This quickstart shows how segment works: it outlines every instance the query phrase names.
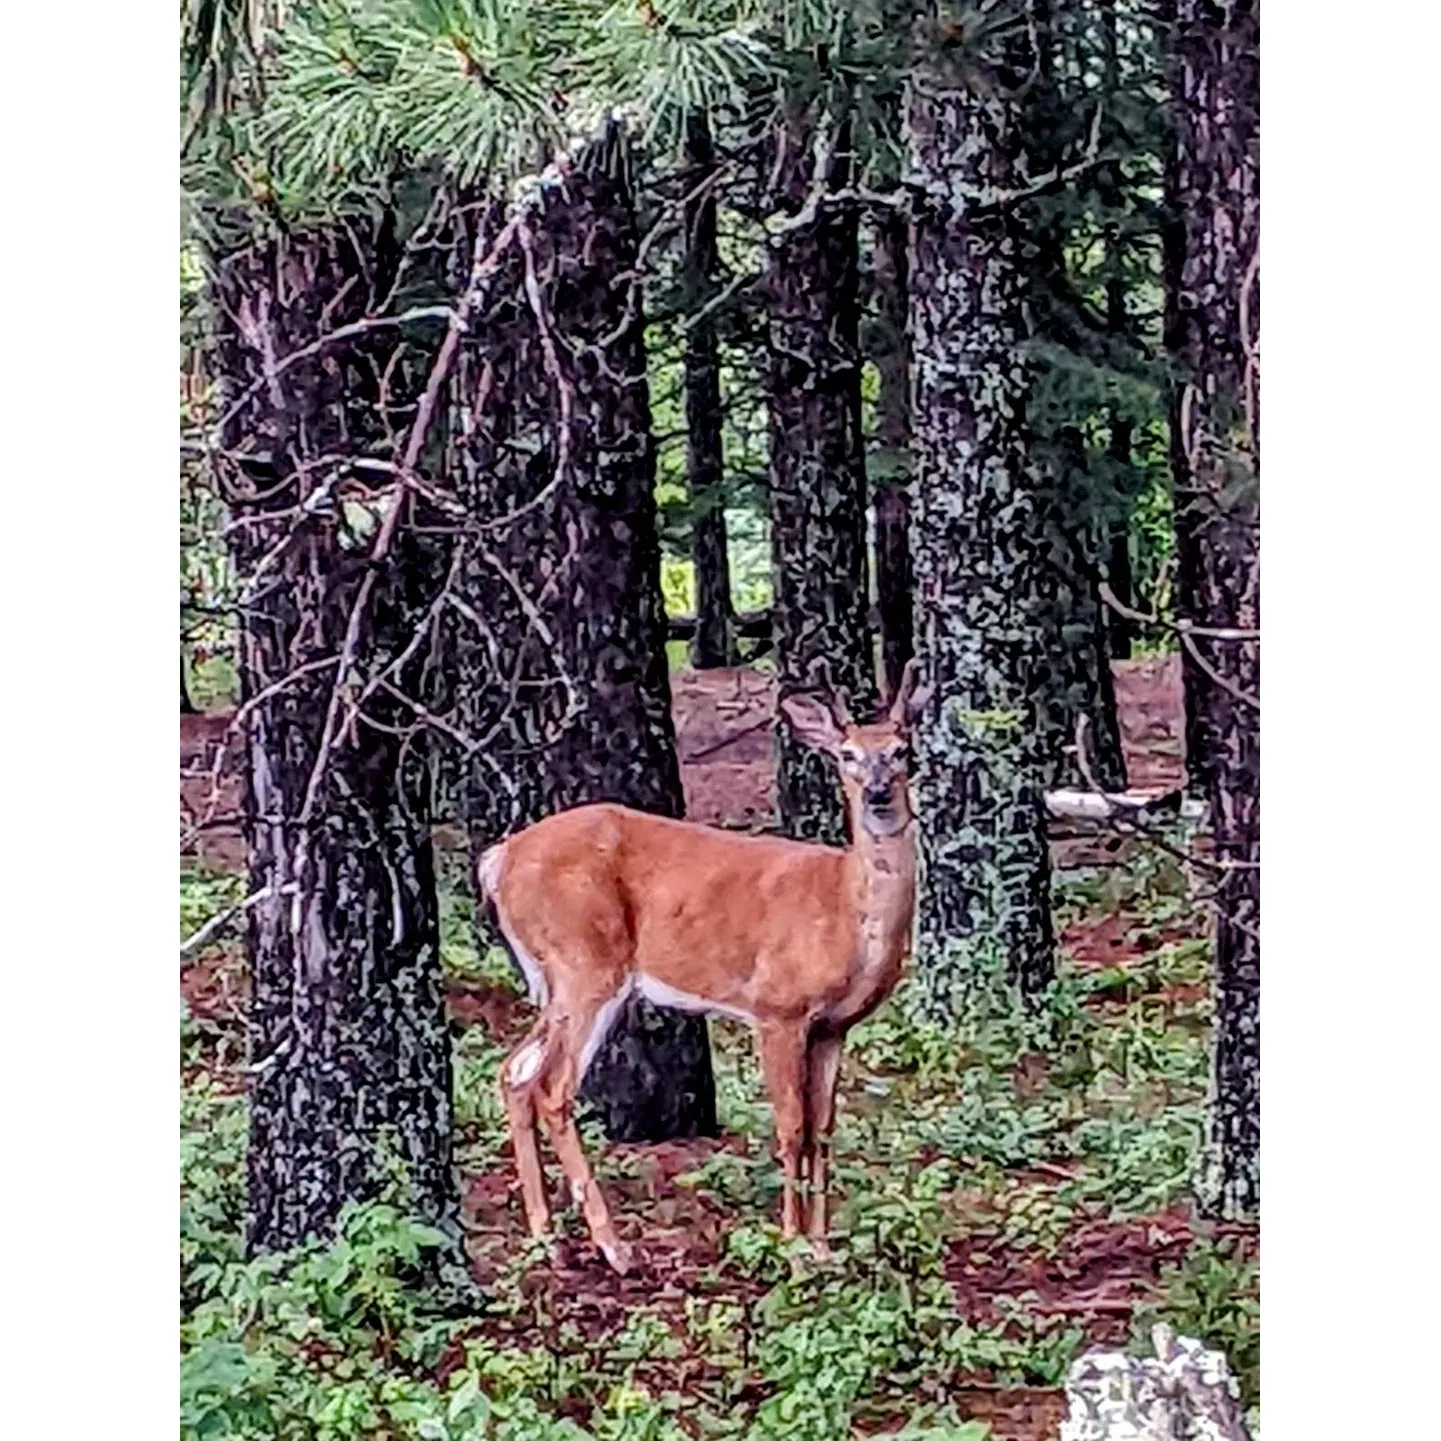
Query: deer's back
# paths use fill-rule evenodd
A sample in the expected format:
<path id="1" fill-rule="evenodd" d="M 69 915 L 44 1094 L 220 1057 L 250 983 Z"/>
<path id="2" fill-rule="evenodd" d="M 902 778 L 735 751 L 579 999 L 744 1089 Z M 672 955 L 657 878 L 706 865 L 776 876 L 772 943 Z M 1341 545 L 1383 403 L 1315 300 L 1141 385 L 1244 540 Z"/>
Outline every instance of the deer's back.
<path id="1" fill-rule="evenodd" d="M 769 1010 L 813 1010 L 818 992 L 845 989 L 859 931 L 846 891 L 845 851 L 773 837 L 745 836 L 605 804 L 587 805 L 546 818 L 507 840 L 492 891 L 504 928 L 536 959 L 554 987 L 578 971 L 601 986 L 614 986 L 634 972 L 641 990 L 662 1004 L 703 1007 L 750 1017 L 762 992 Z"/>

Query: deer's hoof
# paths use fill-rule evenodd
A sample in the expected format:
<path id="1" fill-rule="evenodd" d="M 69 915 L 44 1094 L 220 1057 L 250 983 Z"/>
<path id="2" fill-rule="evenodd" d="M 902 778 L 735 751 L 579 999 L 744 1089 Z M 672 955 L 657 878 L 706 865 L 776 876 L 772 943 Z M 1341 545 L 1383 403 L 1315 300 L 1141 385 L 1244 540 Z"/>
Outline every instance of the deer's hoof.
<path id="1" fill-rule="evenodd" d="M 623 1276 L 629 1273 L 635 1262 L 635 1255 L 633 1250 L 626 1242 L 616 1239 L 611 1241 L 600 1243 L 600 1248 L 607 1262 L 616 1273 Z"/>

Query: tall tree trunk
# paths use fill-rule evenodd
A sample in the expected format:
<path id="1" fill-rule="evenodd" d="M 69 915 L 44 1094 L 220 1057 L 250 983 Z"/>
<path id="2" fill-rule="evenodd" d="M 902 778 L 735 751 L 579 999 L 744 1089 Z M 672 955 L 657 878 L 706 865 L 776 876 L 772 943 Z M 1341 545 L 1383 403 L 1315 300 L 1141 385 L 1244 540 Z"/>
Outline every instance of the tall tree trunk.
<path id="1" fill-rule="evenodd" d="M 1024 293 L 1013 217 L 986 198 L 1016 186 L 1023 172 L 1023 131 L 1009 85 L 964 87 L 935 59 L 921 62 L 906 97 L 906 132 L 914 217 L 909 309 L 913 384 L 912 550 L 921 623 L 918 648 L 941 697 L 938 712 L 918 733 L 918 784 L 923 882 L 919 898 L 916 990 L 921 1008 L 943 1020 L 962 1004 L 976 971 L 1003 966 L 1024 994 L 1036 994 L 1055 976 L 1043 790 L 1052 765 L 1048 739 L 1037 723 L 1035 659 L 1049 651 L 1043 573 L 1047 550 L 1034 476 L 1027 459 Z M 1024 64 L 1013 59 L 1001 68 L 1024 73 Z"/>
<path id="2" fill-rule="evenodd" d="M 772 249 L 768 285 L 770 346 L 769 405 L 774 594 L 773 616 L 778 678 L 782 688 L 809 687 L 825 677 L 860 719 L 867 719 L 875 704 L 875 668 L 867 622 L 868 596 L 865 521 L 865 460 L 861 424 L 858 217 L 853 204 L 818 204 L 813 188 L 836 189 L 848 183 L 847 136 L 820 135 L 812 124 L 793 114 L 778 138 L 781 194 L 792 219 L 811 207 L 815 217 L 795 226 Z M 784 726 L 778 733 L 777 800 L 781 827 L 788 835 L 837 844 L 845 840 L 846 822 L 834 762 L 799 743 Z"/>
<path id="3" fill-rule="evenodd" d="M 398 734 L 412 717 L 380 695 L 334 741 L 312 795 L 335 669 L 325 661 L 341 652 L 352 606 L 367 569 L 367 550 L 330 494 L 348 468 L 320 458 L 359 455 L 376 436 L 376 371 L 355 349 L 326 348 L 278 373 L 275 362 L 368 312 L 375 256 L 358 254 L 352 234 L 334 232 L 253 245 L 220 263 L 213 310 L 218 368 L 228 401 L 239 407 L 224 439 L 224 450 L 257 456 L 247 467 L 226 463 L 233 555 L 239 583 L 250 592 L 241 612 L 239 669 L 246 720 L 245 815 L 252 892 L 269 892 L 249 913 L 251 1095 L 247 1241 L 255 1253 L 285 1248 L 329 1230 L 346 1201 L 376 1195 L 394 1158 L 405 1164 L 417 1212 L 436 1221 L 452 1217 L 450 1062 L 440 982 L 435 876 L 424 801 L 424 745 L 406 747 Z M 407 592 L 419 570 L 402 540 L 383 563 L 355 655 L 357 674 L 394 656 L 406 641 L 416 599 Z"/>
<path id="4" fill-rule="evenodd" d="M 1110 532 L 1109 554 L 1107 567 L 1108 583 L 1112 593 L 1122 605 L 1132 606 L 1134 585 L 1130 548 L 1130 532 L 1128 524 L 1124 520 L 1113 522 Z M 1114 611 L 1108 611 L 1107 620 L 1109 635 L 1108 643 L 1111 655 L 1118 660 L 1130 660 L 1132 653 L 1132 622 Z"/>
<path id="5" fill-rule="evenodd" d="M 1124 267 L 1126 254 L 1118 225 L 1113 224 L 1105 231 L 1107 330 L 1114 339 L 1123 340 L 1129 331 Z M 1110 524 L 1107 578 L 1112 593 L 1123 606 L 1134 604 L 1129 513 Z M 1101 9 L 1104 103 L 1111 114 L 1122 88 L 1117 25 L 1117 0 L 1106 0 Z M 1109 413 L 1108 458 L 1118 470 L 1132 465 L 1133 425 L 1113 406 Z M 1110 654 L 1117 659 L 1130 659 L 1132 651 L 1133 623 L 1108 607 L 1107 619 Z M 1122 179 L 1119 162 L 1103 166 L 1097 178 L 1104 203 L 1117 207 L 1122 195 Z M 1112 141 L 1124 139 L 1112 120 Z"/>
<path id="6" fill-rule="evenodd" d="M 185 715 L 197 714 L 197 710 L 188 691 L 186 669 L 183 648 L 180 655 L 180 714 Z"/>
<path id="7" fill-rule="evenodd" d="M 1172 458 L 1177 493 L 1178 611 L 1200 627 L 1259 630 L 1259 5 L 1251 0 L 1224 7 L 1206 0 L 1176 0 L 1170 42 L 1177 133 L 1169 186 L 1178 221 L 1171 243 L 1169 341 L 1184 376 L 1174 408 Z M 1259 1001 L 1260 965 L 1259 642 L 1195 638 L 1184 653 L 1189 774 L 1208 802 L 1214 861 L 1223 868 L 1217 904 L 1215 966 L 1216 1019 L 1211 1138 L 1214 1166 L 1203 1188 L 1207 1210 L 1224 1217 L 1248 1216 L 1259 1207 Z"/>
<path id="8" fill-rule="evenodd" d="M 1095 523 L 1094 488 L 1084 439 L 1073 423 L 1033 447 L 1044 476 L 1043 511 L 1049 538 L 1049 559 L 1044 571 L 1049 655 L 1038 690 L 1038 721 L 1049 737 L 1052 757 L 1051 780 L 1060 786 L 1084 781 L 1074 748 L 1079 718 L 1089 721 L 1087 746 L 1093 774 L 1104 790 L 1119 790 L 1125 787 L 1125 772 L 1110 664 L 1108 625 L 1100 595 L 1101 555 L 1110 537 Z M 1035 334 L 1060 349 L 1091 338 L 1077 332 L 1066 260 L 1066 216 L 1054 197 L 1035 200 L 1020 211 L 1029 256 L 1021 263 L 1031 279 L 1029 298 Z M 1028 79 L 1018 103 L 1026 150 L 1036 173 L 1063 167 L 1076 118 L 1057 78 L 1057 41 L 1051 0 L 1032 0 L 1029 10 L 1037 50 L 1034 79 Z"/>
<path id="9" fill-rule="evenodd" d="M 696 628 L 690 651 L 692 664 L 697 670 L 733 664 L 732 611 L 723 488 L 723 421 L 718 334 L 713 315 L 696 320 L 686 334 L 685 373 L 688 478 L 692 504 L 692 552 L 696 589 Z M 714 187 L 691 201 L 685 210 L 687 307 L 699 310 L 711 296 L 718 262 L 716 197 Z M 686 128 L 687 184 L 692 191 L 715 174 L 714 144 L 705 114 L 689 115 Z"/>
<path id="10" fill-rule="evenodd" d="M 671 713 L 654 497 L 654 470 L 640 295 L 621 279 L 634 272 L 637 240 L 625 144 L 616 128 L 522 203 L 521 250 L 511 254 L 496 303 L 466 343 L 457 393 L 473 399 L 452 463 L 463 477 L 473 521 L 460 585 L 465 613 L 457 641 L 462 713 L 471 736 L 493 738 L 473 759 L 466 810 L 473 851 L 551 813 L 588 802 L 613 801 L 662 815 L 682 815 L 683 800 Z M 657 1008 L 636 997 L 591 1065 L 583 1090 L 613 1139 L 647 1141 L 715 1133 L 715 1102 L 705 1018 Z"/>
<path id="11" fill-rule="evenodd" d="M 1109 529 L 1109 546 L 1106 569 L 1111 592 L 1122 605 L 1129 607 L 1134 604 L 1129 515 L 1111 521 Z M 1110 334 L 1118 339 L 1125 337 L 1128 326 L 1119 238 L 1113 231 L 1106 240 L 1108 263 L 1115 267 L 1107 285 L 1107 323 Z M 1117 472 L 1130 467 L 1133 460 L 1133 423 L 1115 407 L 1109 410 L 1109 432 L 1107 456 Z M 1129 659 L 1132 651 L 1133 623 L 1108 606 L 1106 617 L 1110 654 L 1117 659 Z"/>
<path id="12" fill-rule="evenodd" d="M 910 418 L 910 372 L 906 328 L 909 222 L 903 214 L 891 209 L 877 225 L 875 236 L 876 276 L 879 316 L 873 355 L 879 378 L 877 449 L 871 455 L 872 492 L 875 518 L 876 588 L 881 637 L 881 670 L 886 696 L 895 696 L 904 667 L 913 654 L 912 572 L 909 546 Z"/>

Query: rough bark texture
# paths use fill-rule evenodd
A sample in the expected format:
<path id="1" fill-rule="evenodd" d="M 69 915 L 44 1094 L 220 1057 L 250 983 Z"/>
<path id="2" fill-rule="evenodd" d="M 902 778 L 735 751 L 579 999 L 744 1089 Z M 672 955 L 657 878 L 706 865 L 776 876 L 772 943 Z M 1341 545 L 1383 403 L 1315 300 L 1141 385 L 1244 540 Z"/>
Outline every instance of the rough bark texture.
<path id="1" fill-rule="evenodd" d="M 1170 189 L 1179 220 L 1171 242 L 1169 342 L 1184 376 L 1175 402 L 1172 451 L 1177 496 L 1178 610 L 1201 626 L 1259 630 L 1259 5 L 1177 0 L 1170 57 L 1177 130 Z M 1215 861 L 1226 868 L 1217 902 L 1215 969 L 1216 1037 L 1211 1124 L 1214 1165 L 1202 1188 L 1208 1210 L 1225 1217 L 1249 1215 L 1259 1207 L 1259 1000 L 1260 962 L 1259 643 L 1199 639 L 1184 654 L 1190 778 L 1208 802 Z"/>
<path id="2" fill-rule="evenodd" d="M 182 650 L 180 657 L 180 713 L 184 715 L 197 713 L 188 690 L 184 655 Z"/>
<path id="3" fill-rule="evenodd" d="M 1037 718 L 1046 735 L 1050 753 L 1050 785 L 1057 786 L 1082 785 L 1084 778 L 1074 748 L 1079 716 L 1089 721 L 1087 746 L 1091 771 L 1103 791 L 1124 791 L 1126 782 L 1113 680 L 1106 609 L 1100 599 L 1101 570 L 1098 556 L 1103 536 L 1090 516 L 1093 481 L 1088 474 L 1085 446 L 1079 432 L 1068 428 L 1049 448 L 1049 464 L 1042 467 L 1039 506 L 1044 519 L 1045 559 L 1038 578 L 1045 633 L 1045 651 L 1037 656 Z"/>
<path id="4" fill-rule="evenodd" d="M 1128 607 L 1134 605 L 1129 515 L 1113 522 L 1110 528 L 1106 569 L 1110 589 L 1118 601 Z M 1112 271 L 1107 283 L 1107 327 L 1112 336 L 1123 337 L 1129 328 L 1122 266 L 1124 262 L 1121 239 L 1113 227 L 1106 235 L 1107 258 Z M 1131 466 L 1133 458 L 1133 422 L 1113 407 L 1109 414 L 1108 458 L 1118 471 Z M 1110 654 L 1115 659 L 1129 659 L 1132 651 L 1133 623 L 1108 606 L 1106 618 Z M 1115 36 L 1114 3 L 1103 11 L 1107 24 L 1109 68 L 1114 70 Z M 1112 77 L 1108 91 L 1113 94 L 1120 83 Z"/>
<path id="5" fill-rule="evenodd" d="M 815 219 L 788 232 L 772 250 L 768 284 L 770 363 L 770 455 L 776 660 L 781 688 L 812 687 L 824 674 L 858 719 L 869 719 L 877 697 L 868 622 L 868 593 L 865 518 L 865 468 L 860 391 L 858 218 L 853 205 L 818 206 Z M 833 761 L 802 745 L 783 727 L 778 730 L 777 805 L 782 830 L 792 836 L 838 844 L 845 840 L 846 820 Z M 787 211 L 794 216 L 802 212 L 815 180 L 815 131 L 794 115 L 781 135 L 780 184 Z M 847 167 L 839 152 L 830 158 L 821 182 L 835 189 L 846 184 Z"/>
<path id="6" fill-rule="evenodd" d="M 696 589 L 696 628 L 690 649 L 691 663 L 697 670 L 732 665 L 736 659 L 731 631 L 732 613 L 723 484 L 723 424 L 718 333 L 713 316 L 697 320 L 687 332 L 684 364 L 687 437 L 687 470 L 692 506 L 692 552 Z M 715 189 L 709 189 L 688 204 L 686 212 L 686 303 L 698 311 L 712 294 L 718 264 Z M 709 126 L 703 114 L 688 119 L 686 138 L 689 191 L 702 184 L 715 173 L 714 149 Z"/>
<path id="7" fill-rule="evenodd" d="M 1034 476 L 1027 463 L 1025 329 L 1016 237 L 1008 210 L 987 198 L 1016 184 L 1023 143 L 1013 102 L 926 64 L 907 92 L 906 125 L 914 220 L 909 312 L 912 355 L 913 434 L 912 543 L 920 624 L 917 648 L 940 695 L 938 713 L 919 730 L 917 752 L 922 874 L 918 911 L 916 990 L 922 1008 L 942 1019 L 959 1007 L 976 973 L 1002 965 L 1024 993 L 1036 993 L 1055 975 L 1042 792 L 1052 767 L 1048 740 L 1037 721 L 1038 666 L 1048 654 L 1044 577 L 1046 542 Z"/>
<path id="8" fill-rule="evenodd" d="M 456 644 L 467 732 L 488 742 L 476 756 L 468 787 L 467 820 L 474 851 L 549 814 L 586 802 L 613 801 L 663 815 L 681 815 L 683 801 L 671 714 L 653 490 L 654 467 L 639 292 L 624 281 L 635 264 L 637 239 L 623 141 L 614 131 L 526 204 L 523 253 L 513 254 L 492 305 L 462 355 L 458 392 L 470 409 L 457 420 L 453 461 L 474 517 L 461 582 L 464 611 Z M 636 998 L 592 1063 L 583 1091 L 613 1139 L 650 1141 L 715 1132 L 715 1104 L 705 1019 L 661 1010 Z"/>
<path id="9" fill-rule="evenodd" d="M 301 823 L 335 672 L 328 666 L 301 677 L 253 708 L 246 727 L 245 810 L 252 890 L 269 887 L 270 897 L 249 910 L 251 1122 L 247 1241 L 254 1252 L 285 1248 L 330 1229 L 343 1203 L 377 1193 L 392 1157 L 405 1163 L 418 1213 L 441 1220 L 451 1209 L 449 1051 L 440 986 L 437 903 L 425 795 L 424 750 L 362 722 L 341 737 L 330 756 L 309 823 Z M 364 313 L 386 284 L 376 249 L 360 255 L 351 234 L 326 234 L 259 245 L 228 257 L 219 267 L 214 309 L 217 370 L 230 398 L 260 384 L 230 426 L 224 448 L 258 457 L 226 474 L 235 566 L 242 585 L 291 529 L 241 615 L 239 666 L 243 701 L 249 703 L 301 666 L 339 653 L 352 602 L 366 569 L 366 552 L 335 503 L 314 503 L 299 521 L 293 511 L 337 477 L 320 457 L 361 454 L 375 438 L 376 370 L 357 348 L 331 348 L 276 375 L 273 362 Z M 356 661 L 363 668 L 400 648 L 416 599 L 405 590 L 423 570 L 401 547 L 383 565 Z M 408 719 L 378 697 L 367 713 L 394 726 Z"/>
<path id="10" fill-rule="evenodd" d="M 1108 625 L 1099 593 L 1102 554 L 1109 539 L 1094 521 L 1094 483 L 1083 438 L 1071 424 L 1032 445 L 1042 484 L 1041 505 L 1047 532 L 1047 561 L 1040 575 L 1048 636 L 1048 656 L 1038 675 L 1038 721 L 1048 736 L 1052 758 L 1051 784 L 1064 787 L 1084 782 L 1074 747 L 1078 717 L 1088 719 L 1090 764 L 1099 785 L 1110 792 L 1125 789 L 1125 773 L 1110 665 Z M 1021 207 L 1017 217 L 1025 232 L 1022 265 L 1027 277 L 1030 324 L 1035 336 L 1063 351 L 1089 347 L 1090 340 L 1077 320 L 1066 258 L 1066 221 L 1063 207 L 1051 196 Z M 1032 0 L 1028 10 L 1037 47 L 1035 73 L 1017 101 L 1031 173 L 1054 171 L 1068 162 L 1074 117 L 1060 90 L 1056 72 L 1057 42 L 1052 5 L 1046 0 Z"/>
<path id="11" fill-rule="evenodd" d="M 872 355 L 879 377 L 877 445 L 869 457 L 875 524 L 876 591 L 881 643 L 881 673 L 886 696 L 896 694 L 904 667 L 913 655 L 912 571 L 909 545 L 910 421 L 910 378 L 906 327 L 909 224 L 904 214 L 889 210 L 878 224 L 875 236 L 875 275 L 879 315 Z"/>

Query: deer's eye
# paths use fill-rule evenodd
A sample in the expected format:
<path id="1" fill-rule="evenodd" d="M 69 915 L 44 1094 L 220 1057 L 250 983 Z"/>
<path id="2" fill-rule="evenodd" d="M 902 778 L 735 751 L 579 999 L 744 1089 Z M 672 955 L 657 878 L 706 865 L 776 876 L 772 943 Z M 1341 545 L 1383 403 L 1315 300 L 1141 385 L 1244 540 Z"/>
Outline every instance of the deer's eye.
<path id="1" fill-rule="evenodd" d="M 842 748 L 840 754 L 842 762 L 849 766 L 857 766 L 861 764 L 863 758 L 861 752 L 851 747 L 847 746 Z"/>

